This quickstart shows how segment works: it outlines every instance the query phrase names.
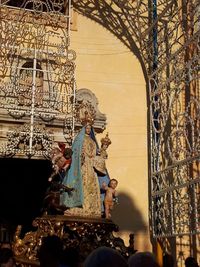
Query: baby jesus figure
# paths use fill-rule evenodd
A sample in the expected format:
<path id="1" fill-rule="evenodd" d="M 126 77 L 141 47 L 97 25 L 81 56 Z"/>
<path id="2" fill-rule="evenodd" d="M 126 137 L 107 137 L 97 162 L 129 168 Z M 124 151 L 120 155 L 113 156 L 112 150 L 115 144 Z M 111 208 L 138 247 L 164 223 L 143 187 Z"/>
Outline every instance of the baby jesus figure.
<path id="1" fill-rule="evenodd" d="M 118 186 L 118 181 L 115 179 L 111 179 L 108 185 L 108 187 L 105 182 L 102 184 L 102 188 L 106 191 L 104 201 L 105 211 L 105 215 L 106 219 L 111 219 L 111 210 L 112 210 L 114 205 L 114 201 L 117 197 L 118 195 L 116 190 L 117 184 Z"/>

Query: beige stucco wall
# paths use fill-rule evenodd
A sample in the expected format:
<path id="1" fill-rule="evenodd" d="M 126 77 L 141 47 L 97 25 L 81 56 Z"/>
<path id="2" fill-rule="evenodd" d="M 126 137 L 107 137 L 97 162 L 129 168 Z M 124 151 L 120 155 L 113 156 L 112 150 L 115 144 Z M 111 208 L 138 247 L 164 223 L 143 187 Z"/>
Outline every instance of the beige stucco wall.
<path id="1" fill-rule="evenodd" d="M 103 135 L 108 131 L 112 142 L 108 150 L 109 157 L 107 161 L 107 168 L 112 179 L 115 178 L 119 181 L 118 190 L 120 203 L 113 212 L 113 221 L 120 226 L 120 230 L 119 235 L 126 239 L 126 244 L 128 244 L 128 233 L 135 233 L 135 248 L 140 251 L 151 249 L 148 233 L 148 190 L 147 157 L 147 120 L 146 87 L 142 69 L 138 60 L 120 41 L 104 28 L 96 23 L 82 16 L 78 16 L 77 25 L 77 31 L 71 31 L 71 49 L 75 50 L 77 54 L 76 66 L 76 76 L 77 88 L 88 88 L 95 94 L 99 101 L 99 110 L 107 115 L 107 128 Z M 98 135 L 97 138 L 99 141 L 102 136 Z"/>

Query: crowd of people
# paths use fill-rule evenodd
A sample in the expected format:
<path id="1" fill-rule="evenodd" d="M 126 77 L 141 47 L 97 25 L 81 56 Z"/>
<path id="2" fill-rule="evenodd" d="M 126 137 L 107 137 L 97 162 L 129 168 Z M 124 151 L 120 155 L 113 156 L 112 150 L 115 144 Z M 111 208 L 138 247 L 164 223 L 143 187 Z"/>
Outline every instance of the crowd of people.
<path id="1" fill-rule="evenodd" d="M 41 245 L 38 251 L 38 258 L 40 267 L 175 267 L 175 262 L 172 257 L 172 256 L 168 254 L 163 256 L 163 265 L 161 266 L 158 264 L 156 259 L 153 253 L 149 252 L 137 252 L 132 255 L 127 259 L 124 258 L 118 250 L 108 247 L 103 246 L 95 249 L 84 259 L 79 254 L 78 248 L 68 247 L 64 247 L 63 242 L 57 235 L 53 235 L 51 236 L 43 237 Z M 2 244 L 0 248 L 0 267 L 15 267 L 20 265 L 16 264 L 15 257 L 10 244 Z M 199 267 L 198 263 L 194 257 L 190 256 L 185 259 L 185 267 Z M 170 257 L 170 261 L 168 260 Z"/>

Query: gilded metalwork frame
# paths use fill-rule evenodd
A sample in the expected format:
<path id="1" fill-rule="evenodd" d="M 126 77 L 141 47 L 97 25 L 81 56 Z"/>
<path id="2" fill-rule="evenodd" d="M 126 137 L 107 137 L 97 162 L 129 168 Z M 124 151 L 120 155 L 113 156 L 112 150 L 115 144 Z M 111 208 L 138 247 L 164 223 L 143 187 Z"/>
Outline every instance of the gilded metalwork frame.
<path id="1" fill-rule="evenodd" d="M 149 179 L 150 189 L 149 200 L 150 228 L 152 239 L 160 242 L 164 252 L 172 253 L 176 258 L 176 266 L 182 266 L 185 255 L 189 254 L 195 256 L 199 255 L 200 213 L 200 164 L 199 160 L 200 152 L 200 102 L 199 73 L 199 52 L 200 30 L 199 24 L 200 8 L 199 1 L 195 0 L 171 1 L 158 0 L 148 1 L 129 1 L 117 0 L 103 1 L 87 0 L 83 1 L 73 0 L 73 6 L 78 12 L 94 20 L 109 30 L 123 42 L 139 59 L 144 72 L 147 84 L 148 121 L 149 129 Z"/>
<path id="2" fill-rule="evenodd" d="M 74 120 L 75 94 L 76 90 L 74 73 L 75 69 L 75 65 L 74 61 L 76 57 L 75 51 L 69 49 L 70 29 L 70 21 L 71 3 L 64 1 L 34 1 L 3 1 L 0 5 L 0 29 L 1 33 L 0 46 L 0 102 L 1 116 L 3 121 L 8 121 L 12 124 L 17 122 L 21 125 L 26 124 L 26 129 L 21 136 L 17 135 L 19 142 L 15 144 L 8 141 L 3 144 L 0 149 L 1 156 L 7 156 L 12 155 L 33 157 L 48 156 L 53 141 L 58 140 L 62 140 L 62 137 L 55 137 L 56 132 L 50 126 L 63 129 L 63 135 L 70 146 L 71 144 L 74 131 Z M 15 136 L 18 129 L 10 126 L 9 131 L 9 136 Z M 34 129 L 40 128 L 39 132 Z M 17 7 L 12 5 L 17 3 Z"/>

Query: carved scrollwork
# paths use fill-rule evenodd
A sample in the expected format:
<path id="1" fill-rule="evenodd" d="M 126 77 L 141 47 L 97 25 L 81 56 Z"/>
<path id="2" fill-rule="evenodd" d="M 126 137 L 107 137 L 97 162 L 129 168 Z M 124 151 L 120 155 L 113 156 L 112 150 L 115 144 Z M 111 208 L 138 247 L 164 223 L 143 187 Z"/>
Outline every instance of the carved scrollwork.
<path id="1" fill-rule="evenodd" d="M 76 123 L 78 127 L 85 123 L 85 120 L 90 120 L 93 124 L 93 126 L 97 132 L 101 132 L 105 129 L 106 123 L 106 118 L 105 114 L 101 113 L 98 108 L 98 101 L 96 97 L 92 91 L 88 89 L 84 88 L 77 90 L 76 97 Z"/>
<path id="2" fill-rule="evenodd" d="M 73 247 L 78 248 L 81 255 L 83 259 L 86 258 L 89 253 L 96 248 L 100 246 L 106 246 L 114 248 L 121 252 L 122 256 L 128 257 L 135 252 L 134 248 L 133 239 L 133 234 L 130 238 L 130 242 L 131 246 L 126 247 L 123 240 L 120 238 L 114 237 L 113 232 L 118 232 L 118 227 L 114 224 L 103 219 L 92 219 L 81 217 L 74 218 L 65 216 L 45 216 L 37 218 L 33 221 L 33 224 L 36 229 L 34 232 L 29 232 L 25 234 L 24 238 L 20 239 L 19 237 L 21 229 L 22 228 L 18 227 L 16 232 L 15 239 L 13 244 L 14 252 L 19 262 L 20 262 L 20 257 L 24 256 L 23 259 L 32 260 L 32 264 L 33 263 L 38 261 L 37 256 L 37 252 L 41 245 L 42 237 L 50 235 L 56 235 L 60 237 L 63 241 L 65 247 Z"/>

